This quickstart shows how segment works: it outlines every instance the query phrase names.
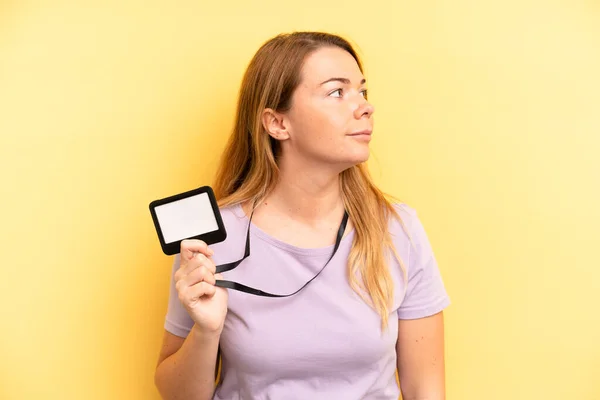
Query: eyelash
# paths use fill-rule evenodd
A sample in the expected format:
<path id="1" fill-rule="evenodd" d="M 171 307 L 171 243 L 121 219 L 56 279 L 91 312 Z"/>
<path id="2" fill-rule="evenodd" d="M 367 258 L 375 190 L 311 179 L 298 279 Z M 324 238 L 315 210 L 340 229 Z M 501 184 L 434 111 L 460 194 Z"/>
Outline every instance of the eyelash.
<path id="1" fill-rule="evenodd" d="M 368 97 L 368 90 L 366 89 L 364 89 L 360 91 L 363 93 L 363 96 L 366 100 Z M 341 92 L 344 90 L 340 88 L 339 88 L 328 94 L 331 95 L 337 92 Z M 341 97 L 341 94 L 340 95 Z"/>

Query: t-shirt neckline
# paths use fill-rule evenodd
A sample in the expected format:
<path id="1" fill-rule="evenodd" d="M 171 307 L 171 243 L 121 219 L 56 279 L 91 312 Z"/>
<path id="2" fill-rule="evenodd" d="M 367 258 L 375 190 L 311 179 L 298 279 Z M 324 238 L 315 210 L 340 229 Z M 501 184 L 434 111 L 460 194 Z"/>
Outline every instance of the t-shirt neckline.
<path id="1" fill-rule="evenodd" d="M 329 246 L 311 248 L 299 247 L 288 243 L 274 237 L 264 231 L 249 220 L 249 217 L 242 208 L 241 204 L 237 204 L 236 207 L 241 214 L 246 227 L 250 221 L 250 233 L 251 235 L 285 251 L 296 254 L 310 256 L 316 256 L 331 255 L 336 244 L 327 245 Z M 354 226 L 350 231 L 345 234 L 341 241 L 340 246 L 344 244 L 354 236 L 355 232 Z"/>

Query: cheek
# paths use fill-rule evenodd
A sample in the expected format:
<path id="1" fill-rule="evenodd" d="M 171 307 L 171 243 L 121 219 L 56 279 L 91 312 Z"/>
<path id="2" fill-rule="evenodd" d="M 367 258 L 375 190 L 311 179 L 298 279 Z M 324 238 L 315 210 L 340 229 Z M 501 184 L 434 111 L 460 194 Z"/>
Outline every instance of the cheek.
<path id="1" fill-rule="evenodd" d="M 292 121 L 293 131 L 296 135 L 298 139 L 309 138 L 316 140 L 335 140 L 343 135 L 346 126 L 347 120 L 337 108 L 314 104 L 297 109 Z"/>

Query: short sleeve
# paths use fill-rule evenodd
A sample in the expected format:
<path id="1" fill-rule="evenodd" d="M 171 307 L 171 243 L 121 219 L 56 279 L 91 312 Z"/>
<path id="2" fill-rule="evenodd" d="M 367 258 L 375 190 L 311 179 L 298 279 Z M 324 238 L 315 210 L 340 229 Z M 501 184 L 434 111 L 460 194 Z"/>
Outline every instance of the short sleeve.
<path id="1" fill-rule="evenodd" d="M 430 316 L 439 312 L 446 308 L 450 302 L 433 250 L 425 230 L 415 210 L 405 206 L 409 219 L 408 224 L 414 246 L 410 245 L 408 260 L 408 285 L 405 296 L 397 312 L 399 319 L 415 319 Z"/>
<path id="2" fill-rule="evenodd" d="M 170 281 L 169 298 L 167 312 L 165 319 L 164 326 L 165 330 L 177 336 L 183 337 L 187 337 L 193 326 L 193 321 L 180 301 L 175 287 L 174 276 L 175 272 L 179 269 L 180 261 L 180 256 L 178 253 L 174 258 L 174 259 Z"/>

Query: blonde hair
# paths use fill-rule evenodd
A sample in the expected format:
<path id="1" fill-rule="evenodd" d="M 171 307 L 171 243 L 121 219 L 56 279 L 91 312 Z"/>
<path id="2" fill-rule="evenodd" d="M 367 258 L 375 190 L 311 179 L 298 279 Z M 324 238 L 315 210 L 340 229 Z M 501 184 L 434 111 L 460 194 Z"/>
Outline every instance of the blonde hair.
<path id="1" fill-rule="evenodd" d="M 262 45 L 251 61 L 244 76 L 240 90 L 234 127 L 223 154 L 213 187 L 220 207 L 249 202 L 256 205 L 271 192 L 277 183 L 279 170 L 276 159 L 280 150 L 278 142 L 269 136 L 262 124 L 261 116 L 264 109 L 268 107 L 281 112 L 289 110 L 293 92 L 300 82 L 300 74 L 303 63 L 307 55 L 324 46 L 334 46 L 345 50 L 353 56 L 362 72 L 363 68 L 358 56 L 350 44 L 339 36 L 318 32 L 297 32 L 276 36 Z M 388 228 L 389 216 L 395 216 L 405 228 L 399 215 L 383 193 L 375 186 L 364 164 L 359 164 L 342 172 L 339 177 L 343 201 L 355 230 L 355 236 L 348 262 L 348 276 L 351 287 L 381 316 L 383 328 L 387 325 L 389 310 L 393 300 L 394 283 L 385 259 L 385 250 L 391 250 L 400 264 L 406 282 L 406 268 L 395 250 Z"/>

